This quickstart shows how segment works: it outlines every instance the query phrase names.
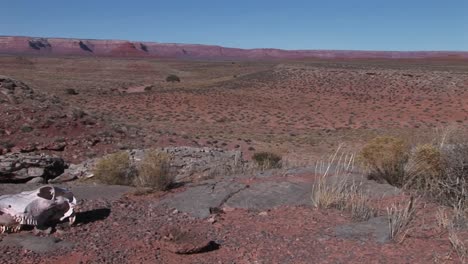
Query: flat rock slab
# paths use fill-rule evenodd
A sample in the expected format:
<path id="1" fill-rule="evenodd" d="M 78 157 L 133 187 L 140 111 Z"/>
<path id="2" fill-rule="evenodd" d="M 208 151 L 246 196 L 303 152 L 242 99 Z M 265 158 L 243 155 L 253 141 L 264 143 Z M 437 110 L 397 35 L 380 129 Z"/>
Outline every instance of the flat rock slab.
<path id="1" fill-rule="evenodd" d="M 270 181 L 272 182 L 264 182 L 256 184 L 233 195 L 225 204 L 225 206 L 233 208 L 239 208 L 259 210 L 265 210 L 280 206 L 288 206 L 307 205 L 311 204 L 311 191 L 312 187 L 311 184 L 301 183 L 294 183 L 286 181 L 278 182 Z"/>
<path id="2" fill-rule="evenodd" d="M 127 186 L 114 185 L 92 184 L 53 184 L 56 186 L 70 189 L 78 200 L 84 199 L 88 200 L 103 199 L 111 201 L 117 200 L 125 194 L 131 192 L 134 188 Z M 0 195 L 9 194 L 19 193 L 24 191 L 28 191 L 36 189 L 44 184 L 0 184 Z"/>
<path id="3" fill-rule="evenodd" d="M 185 191 L 166 198 L 159 203 L 178 210 L 182 212 L 186 212 L 195 217 L 202 218 L 207 218 L 210 214 L 210 208 L 216 208 L 220 207 L 232 196 L 243 189 L 247 188 L 247 185 L 235 182 L 224 182 L 212 183 L 198 186 L 190 187 Z"/>
<path id="4" fill-rule="evenodd" d="M 38 253 L 44 253 L 56 251 L 60 249 L 70 249 L 74 246 L 71 242 L 64 241 L 54 237 L 41 237 L 28 234 L 9 234 L 4 237 L 0 243 L 0 247 L 11 246 L 20 247 L 24 249 L 32 251 Z"/>
<path id="5" fill-rule="evenodd" d="M 353 223 L 343 225 L 335 227 L 335 235 L 338 237 L 363 241 L 367 241 L 369 238 L 373 238 L 376 242 L 383 243 L 389 241 L 389 229 L 388 220 L 385 216 L 378 217 L 372 218 L 367 221 L 363 222 Z"/>

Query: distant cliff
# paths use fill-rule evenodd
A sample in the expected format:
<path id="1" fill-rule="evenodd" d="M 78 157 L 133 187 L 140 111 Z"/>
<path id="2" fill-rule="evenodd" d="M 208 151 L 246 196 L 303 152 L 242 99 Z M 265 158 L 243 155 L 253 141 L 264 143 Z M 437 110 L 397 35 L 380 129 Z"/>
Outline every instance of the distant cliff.
<path id="1" fill-rule="evenodd" d="M 193 59 L 292 59 L 315 58 L 370 58 L 397 59 L 428 58 L 453 59 L 459 59 L 468 60 L 468 52 L 430 51 L 413 51 L 407 52 L 385 51 L 355 51 L 333 50 L 292 50 L 270 49 L 247 49 L 229 48 L 211 45 L 179 44 L 128 41 L 118 40 L 93 40 L 83 39 L 49 38 L 4 36 L 0 38 L 0 54 L 34 55 L 52 55 L 61 56 L 65 55 L 86 56 L 134 57 L 170 58 Z"/>

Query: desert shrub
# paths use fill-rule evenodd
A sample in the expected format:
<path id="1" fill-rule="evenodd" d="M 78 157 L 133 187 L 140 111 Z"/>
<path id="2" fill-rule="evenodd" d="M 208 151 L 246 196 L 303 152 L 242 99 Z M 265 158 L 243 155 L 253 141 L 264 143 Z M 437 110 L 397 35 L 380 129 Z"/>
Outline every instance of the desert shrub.
<path id="1" fill-rule="evenodd" d="M 179 77 L 177 75 L 171 74 L 172 75 L 168 75 L 166 78 L 166 82 L 179 82 L 181 81 Z"/>
<path id="2" fill-rule="evenodd" d="M 438 180 L 436 189 L 432 191 L 431 196 L 435 198 L 439 201 L 447 205 L 456 206 L 463 205 L 463 207 L 468 208 L 468 204 L 466 202 L 468 198 L 468 143 L 456 143 L 458 144 L 449 145 L 442 148 L 442 175 Z"/>
<path id="3" fill-rule="evenodd" d="M 65 88 L 65 93 L 69 95 L 78 95 L 78 93 L 75 89 L 71 88 L 67 88 L 66 90 Z"/>
<path id="4" fill-rule="evenodd" d="M 21 131 L 25 133 L 28 133 L 33 131 L 34 130 L 33 127 L 26 125 L 25 125 L 21 127 Z"/>
<path id="5" fill-rule="evenodd" d="M 370 141 L 362 150 L 358 158 L 358 159 L 369 172 L 368 177 L 371 179 L 381 182 L 385 182 L 400 187 L 404 185 L 404 168 L 409 156 L 408 153 L 408 148 L 404 141 L 398 138 L 385 136 L 387 137 L 377 137 Z"/>
<path id="6" fill-rule="evenodd" d="M 257 152 L 253 154 L 252 158 L 258 166 L 264 169 L 275 168 L 279 168 L 281 167 L 281 163 L 282 157 L 277 154 L 269 152 L 263 151 L 265 152 Z"/>
<path id="7" fill-rule="evenodd" d="M 97 162 L 94 168 L 94 174 L 97 180 L 101 182 L 106 184 L 129 185 L 132 183 L 132 171 L 129 154 L 126 152 L 118 152 L 104 157 Z"/>
<path id="8" fill-rule="evenodd" d="M 443 163 L 441 151 L 436 147 L 430 144 L 424 144 L 418 146 L 412 151 L 407 164 L 405 167 L 405 186 L 409 188 L 429 191 L 435 188 L 438 188 L 438 182 L 443 178 Z"/>
<path id="9" fill-rule="evenodd" d="M 170 170 L 170 155 L 164 152 L 156 150 L 151 150 L 147 152 L 138 169 L 138 174 L 134 180 L 134 185 L 138 187 L 148 187 L 157 190 L 167 190 L 174 181 L 174 174 Z"/>

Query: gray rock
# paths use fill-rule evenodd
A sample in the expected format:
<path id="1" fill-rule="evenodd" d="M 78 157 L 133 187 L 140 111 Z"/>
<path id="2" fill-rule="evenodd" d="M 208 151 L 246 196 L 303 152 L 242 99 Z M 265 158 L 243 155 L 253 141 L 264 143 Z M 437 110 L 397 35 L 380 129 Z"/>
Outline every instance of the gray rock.
<path id="1" fill-rule="evenodd" d="M 44 175 L 45 171 L 45 169 L 40 167 L 30 167 L 32 168 L 28 168 L 27 173 L 28 176 L 31 177 L 42 177 Z"/>
<path id="2" fill-rule="evenodd" d="M 35 236 L 27 234 L 23 234 L 11 234 L 4 237 L 2 241 L 0 241 L 0 247 L 11 246 L 15 246 L 23 248 L 37 253 L 41 253 L 54 252 L 63 249 L 71 249 L 73 246 L 73 244 L 69 242 L 60 240 L 60 239 L 53 237 L 45 237 Z"/>
<path id="3" fill-rule="evenodd" d="M 379 217 L 372 218 L 367 221 L 363 222 L 353 223 L 342 225 L 335 227 L 335 235 L 338 237 L 363 241 L 367 241 L 370 237 L 374 239 L 380 243 L 384 243 L 389 241 L 389 230 L 388 219 L 384 215 Z"/>
<path id="4" fill-rule="evenodd" d="M 24 153 L 11 153 L 4 155 L 0 155 L 0 182 L 25 182 L 35 177 L 41 177 L 45 180 L 52 179 L 63 173 L 64 169 L 66 168 L 66 164 L 62 158 L 49 156 L 44 154 Z"/>
<path id="5" fill-rule="evenodd" d="M 27 182 L 29 184 L 41 184 L 45 183 L 45 179 L 41 177 L 36 177 L 32 179 Z"/>
<path id="6" fill-rule="evenodd" d="M 226 206 L 234 208 L 239 208 L 259 210 L 265 210 L 284 205 L 289 205 L 293 206 L 298 205 L 311 205 L 311 192 L 312 188 L 311 184 L 286 182 L 288 181 L 280 182 L 270 181 L 268 182 L 260 183 L 256 184 L 233 195 L 225 204 Z"/>
<path id="7" fill-rule="evenodd" d="M 221 182 L 202 185 L 188 188 L 185 192 L 178 193 L 161 201 L 160 204 L 173 208 L 175 208 L 179 211 L 188 213 L 195 217 L 202 218 L 207 218 L 210 214 L 210 208 L 222 207 L 225 202 L 234 194 L 246 188 L 247 186 L 243 184 L 234 182 Z"/>

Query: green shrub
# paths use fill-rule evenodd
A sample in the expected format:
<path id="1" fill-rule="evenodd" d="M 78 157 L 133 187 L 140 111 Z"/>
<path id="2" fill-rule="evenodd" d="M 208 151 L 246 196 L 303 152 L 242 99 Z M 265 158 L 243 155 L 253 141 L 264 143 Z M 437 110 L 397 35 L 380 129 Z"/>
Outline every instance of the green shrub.
<path id="1" fill-rule="evenodd" d="M 402 187 L 404 183 L 404 168 L 409 156 L 408 148 L 403 140 L 393 137 L 377 137 L 370 141 L 362 150 L 358 157 L 359 160 L 369 172 L 368 177 L 371 179 L 381 182 L 386 182 L 395 186 Z"/>
<path id="2" fill-rule="evenodd" d="M 94 174 L 97 180 L 101 182 L 106 184 L 129 185 L 132 183 L 132 171 L 129 154 L 126 152 L 118 152 L 104 157 L 97 162 L 94 168 Z"/>
<path id="3" fill-rule="evenodd" d="M 263 169 L 274 168 L 279 168 L 281 167 L 281 163 L 282 157 L 274 153 L 268 152 L 257 152 L 253 154 L 252 158 L 258 166 L 259 166 Z"/>
<path id="4" fill-rule="evenodd" d="M 174 176 L 170 170 L 170 161 L 171 159 L 169 154 L 156 150 L 151 150 L 147 152 L 138 169 L 138 174 L 134 180 L 134 185 L 138 187 L 148 187 L 157 190 L 167 190 L 171 185 L 174 181 Z"/>
<path id="5" fill-rule="evenodd" d="M 181 81 L 179 77 L 177 75 L 171 74 L 172 75 L 168 75 L 166 78 L 166 82 L 179 82 Z"/>

